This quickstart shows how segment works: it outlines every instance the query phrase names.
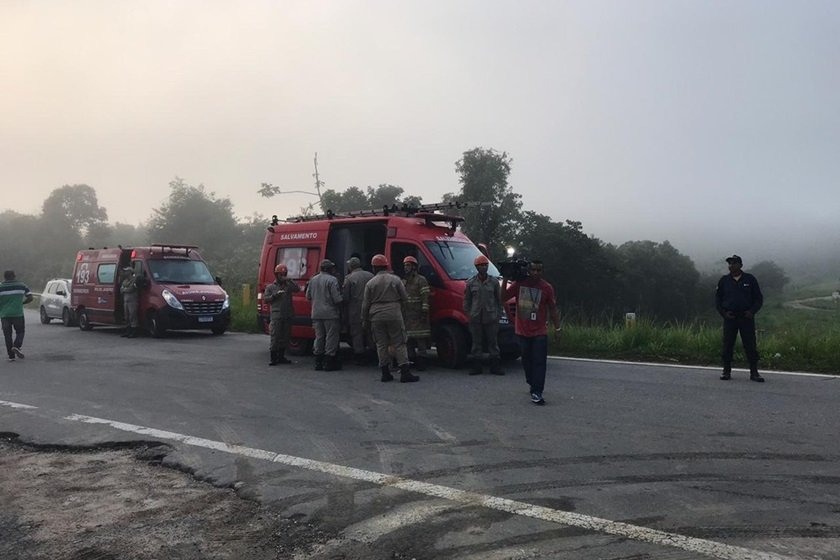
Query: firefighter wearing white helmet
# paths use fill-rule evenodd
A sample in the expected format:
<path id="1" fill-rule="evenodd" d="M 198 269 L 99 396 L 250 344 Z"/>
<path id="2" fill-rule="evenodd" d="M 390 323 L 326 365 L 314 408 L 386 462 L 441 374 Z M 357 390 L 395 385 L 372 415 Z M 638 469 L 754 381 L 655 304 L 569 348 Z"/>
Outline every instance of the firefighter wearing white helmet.
<path id="1" fill-rule="evenodd" d="M 288 269 L 285 264 L 280 263 L 274 268 L 275 282 L 266 286 L 263 296 L 263 301 L 269 303 L 271 308 L 269 328 L 270 340 L 270 366 L 291 363 L 285 356 L 285 350 L 289 342 L 294 313 L 292 301 L 292 294 L 301 290 L 296 282 L 288 278 Z"/>
<path id="2" fill-rule="evenodd" d="M 380 253 L 372 258 L 371 264 L 375 275 L 365 286 L 362 310 L 362 315 L 365 325 L 369 325 L 376 344 L 382 383 L 394 380 L 389 368 L 390 360 L 389 347 L 393 347 L 400 372 L 400 382 L 416 382 L 420 378 L 412 374 L 409 368 L 409 362 L 406 350 L 406 334 L 402 311 L 402 307 L 407 299 L 407 293 L 401 279 L 389 271 L 387 258 Z"/>
<path id="3" fill-rule="evenodd" d="M 428 282 L 418 271 L 418 260 L 413 256 L 407 256 L 403 259 L 404 275 L 403 281 L 407 294 L 407 300 L 403 309 L 407 340 L 407 349 L 410 361 L 412 361 L 418 371 L 423 371 L 428 360 L 427 353 L 431 336 L 430 319 L 430 290 Z"/>
<path id="4" fill-rule="evenodd" d="M 343 300 L 338 280 L 334 274 L 335 266 L 328 258 L 320 263 L 320 272 L 311 278 L 306 288 L 306 298 L 311 301 L 311 317 L 316 336 L 313 347 L 315 358 L 315 370 L 332 371 L 342 369 L 338 354 L 340 331 L 340 306 Z"/>
<path id="5" fill-rule="evenodd" d="M 470 375 L 477 375 L 483 373 L 483 362 L 489 362 L 490 372 L 496 375 L 505 375 L 500 363 L 500 353 L 497 340 L 500 315 L 502 309 L 501 290 L 499 280 L 487 274 L 490 262 L 483 253 L 474 258 L 474 265 L 478 273 L 466 281 L 463 303 L 463 309 L 469 320 L 469 328 L 472 341 L 470 356 L 471 366 Z"/>

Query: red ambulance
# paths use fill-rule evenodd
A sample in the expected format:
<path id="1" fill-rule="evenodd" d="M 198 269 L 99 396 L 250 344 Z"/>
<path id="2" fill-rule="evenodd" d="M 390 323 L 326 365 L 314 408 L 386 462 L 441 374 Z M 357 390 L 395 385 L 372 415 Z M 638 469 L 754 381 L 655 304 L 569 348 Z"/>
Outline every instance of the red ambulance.
<path id="1" fill-rule="evenodd" d="M 213 277 L 196 247 L 186 245 L 154 244 L 147 247 L 90 249 L 78 251 L 74 268 L 71 298 L 71 305 L 80 329 L 89 331 L 95 325 L 120 325 L 124 323 L 123 304 L 119 289 L 119 271 L 124 267 L 132 267 L 138 279 L 139 293 L 139 324 L 154 337 L 164 336 L 167 330 L 208 329 L 214 334 L 223 334 L 230 325 L 230 301 L 218 278 Z"/>

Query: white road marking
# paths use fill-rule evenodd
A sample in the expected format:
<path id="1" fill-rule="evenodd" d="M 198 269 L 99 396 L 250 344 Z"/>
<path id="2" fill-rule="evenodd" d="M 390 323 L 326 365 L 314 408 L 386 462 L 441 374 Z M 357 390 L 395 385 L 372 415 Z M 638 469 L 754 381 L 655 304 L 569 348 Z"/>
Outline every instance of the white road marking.
<path id="1" fill-rule="evenodd" d="M 0 405 L 5 406 L 16 409 L 37 409 L 38 407 L 30 405 L 18 403 L 7 401 L 0 400 Z"/>
<path id="2" fill-rule="evenodd" d="M 548 356 L 548 359 L 559 361 L 572 361 L 626 365 L 634 365 L 655 367 L 685 369 L 692 369 L 714 371 L 718 371 L 722 368 L 714 366 L 702 366 L 692 365 L 629 361 L 572 357 L 554 356 Z M 766 374 L 809 377 L 815 377 L 828 380 L 835 379 L 840 379 L 839 375 L 803 372 L 799 372 L 768 370 L 761 370 L 761 374 Z M 749 369 L 733 368 L 732 372 L 748 372 Z"/>
<path id="3" fill-rule="evenodd" d="M 120 430 L 159 439 L 176 441 L 185 444 L 302 468 L 309 470 L 400 489 L 443 499 L 467 506 L 481 506 L 518 515 L 617 536 L 661 546 L 672 547 L 720 559 L 733 560 L 788 560 L 784 556 L 648 528 L 570 512 L 562 511 L 518 501 L 404 478 L 396 476 L 257 449 L 131 424 L 72 413 L 65 420 L 104 425 Z"/>

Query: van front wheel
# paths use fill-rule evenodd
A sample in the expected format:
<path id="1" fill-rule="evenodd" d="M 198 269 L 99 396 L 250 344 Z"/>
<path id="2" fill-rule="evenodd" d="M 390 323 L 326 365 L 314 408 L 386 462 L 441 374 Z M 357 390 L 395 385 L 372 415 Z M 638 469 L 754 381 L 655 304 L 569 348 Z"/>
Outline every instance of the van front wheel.
<path id="1" fill-rule="evenodd" d="M 150 311 L 147 315 L 146 320 L 146 329 L 150 336 L 156 338 L 160 338 L 164 337 L 166 333 L 166 329 L 161 325 L 156 313 L 154 311 Z"/>
<path id="2" fill-rule="evenodd" d="M 455 369 L 461 366 L 466 360 L 467 350 L 464 329 L 457 325 L 452 324 L 442 325 L 436 334 L 435 341 L 438 358 L 441 365 L 448 368 Z"/>

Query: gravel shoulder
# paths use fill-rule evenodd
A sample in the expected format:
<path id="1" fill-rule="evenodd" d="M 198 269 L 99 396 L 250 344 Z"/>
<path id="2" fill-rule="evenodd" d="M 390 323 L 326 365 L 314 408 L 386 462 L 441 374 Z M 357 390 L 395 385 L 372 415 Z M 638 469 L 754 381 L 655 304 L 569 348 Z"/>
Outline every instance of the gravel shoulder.
<path id="1" fill-rule="evenodd" d="M 295 557 L 301 555 L 314 544 L 328 539 L 310 525 L 277 516 L 256 503 L 240 498 L 234 489 L 216 487 L 194 479 L 191 475 L 160 465 L 169 447 L 150 444 L 117 444 L 111 448 L 69 449 L 30 446 L 16 441 L 8 435 L 0 440 L 0 558 L 72 560 L 149 559 L 220 559 L 257 560 Z"/>

